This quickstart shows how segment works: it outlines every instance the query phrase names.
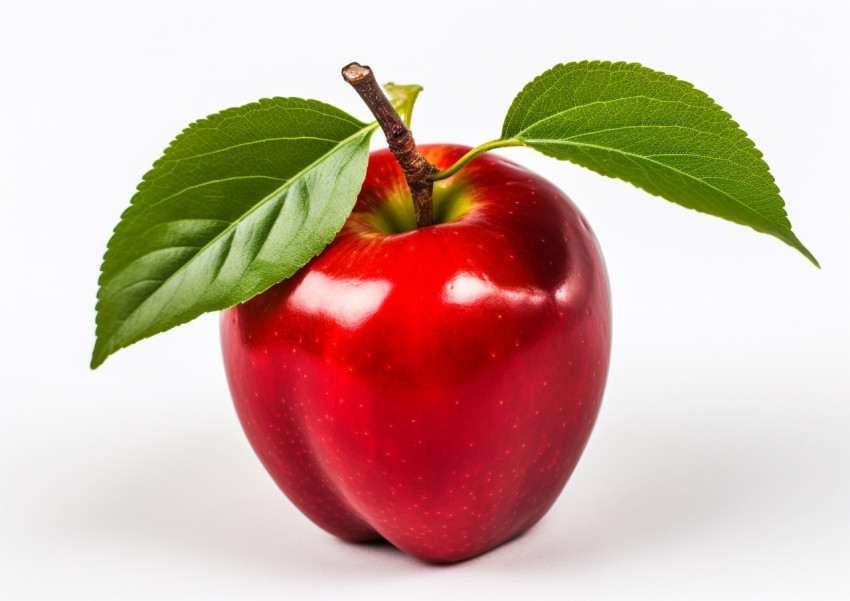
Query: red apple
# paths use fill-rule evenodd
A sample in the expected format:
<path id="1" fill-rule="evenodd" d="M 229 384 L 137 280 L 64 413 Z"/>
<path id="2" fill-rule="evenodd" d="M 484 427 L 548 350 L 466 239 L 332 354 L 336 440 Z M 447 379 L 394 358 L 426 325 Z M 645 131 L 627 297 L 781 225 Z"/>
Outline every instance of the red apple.
<path id="1" fill-rule="evenodd" d="M 573 471 L 587 441 L 599 409 L 607 371 L 610 346 L 610 301 L 606 272 L 595 238 L 581 214 L 556 186 L 510 161 L 492 155 L 479 156 L 455 176 L 435 185 L 435 225 L 416 230 L 404 177 L 392 153 L 381 150 L 371 153 L 367 175 L 352 215 L 331 245 L 294 276 L 249 301 L 223 312 L 221 324 L 225 366 L 236 409 L 251 445 L 277 484 L 302 512 L 328 532 L 352 542 L 383 538 L 407 553 L 430 562 L 451 562 L 475 556 L 529 529 L 551 507 Z M 439 168 L 446 169 L 470 149 L 458 145 L 420 146 L 425 157 Z"/>

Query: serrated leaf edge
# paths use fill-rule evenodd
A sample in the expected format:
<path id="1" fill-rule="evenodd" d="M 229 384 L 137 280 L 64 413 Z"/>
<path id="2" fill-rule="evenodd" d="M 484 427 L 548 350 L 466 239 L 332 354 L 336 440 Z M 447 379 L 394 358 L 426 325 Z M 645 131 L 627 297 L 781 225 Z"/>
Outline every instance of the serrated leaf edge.
<path id="1" fill-rule="evenodd" d="M 95 368 L 102 364 L 111 354 L 134 343 L 182 324 L 176 324 L 165 327 L 140 338 L 132 342 L 107 350 L 108 344 L 121 330 L 122 325 L 134 316 L 153 294 L 189 265 L 208 248 L 230 232 L 242 222 L 248 216 L 278 195 L 290 185 L 338 151 L 345 147 L 347 143 L 359 137 L 367 136 L 367 140 L 378 127 L 377 122 L 363 123 L 362 128 L 356 133 L 338 142 L 330 152 L 326 153 L 293 176 L 283 184 L 254 205 L 246 212 L 241 215 L 239 220 L 232 223 L 202 247 L 178 269 L 161 282 L 159 286 L 155 289 L 129 313 L 111 335 L 105 339 L 101 338 L 102 325 L 96 318 L 96 340 L 90 368 Z M 99 279 L 98 301 L 95 308 L 98 317 L 104 301 L 100 294 L 103 289 L 103 270 Z M 321 248 L 306 261 L 301 266 L 307 263 L 312 257 L 317 255 L 332 241 L 336 234 L 335 232 L 321 240 Z M 240 301 L 204 311 L 208 312 L 224 309 L 249 300 L 246 298 Z M 194 124 L 188 127 L 172 141 L 165 153 L 172 148 L 175 142 L 191 128 Z M 275 284 L 271 283 L 265 288 L 254 293 L 250 298 L 259 294 Z M 138 205 L 132 205 L 121 215 L 122 222 L 129 210 Z M 116 277 L 133 263 L 131 262 L 112 277 Z M 111 248 L 110 246 L 104 256 L 104 264 Z M 283 278 L 288 277 L 301 267 L 297 267 L 291 273 Z M 119 227 L 120 222 L 113 232 L 113 238 Z M 162 156 L 154 165 L 161 164 Z M 220 115 L 227 111 L 223 111 L 213 116 Z M 208 120 L 204 119 L 194 123 L 198 123 Z"/>
<path id="2" fill-rule="evenodd" d="M 614 67 L 620 70 L 643 71 L 656 75 L 663 81 L 675 81 L 696 94 L 699 98 L 707 103 L 703 106 L 684 102 L 689 107 L 714 110 L 735 137 L 735 142 L 739 143 L 743 142 L 745 147 L 754 154 L 752 166 L 761 167 L 766 182 L 777 195 L 781 203 L 780 213 L 784 220 L 779 232 L 756 230 L 775 236 L 800 252 L 816 266 L 821 267 L 813 254 L 801 243 L 792 230 L 783 198 L 768 165 L 763 159 L 763 154 L 756 146 L 754 142 L 740 126 L 712 97 L 689 82 L 673 75 L 644 66 L 638 62 L 586 60 L 580 62 L 560 63 L 538 75 L 523 87 L 521 91 L 515 96 L 508 110 L 502 129 L 501 140 L 515 140 L 548 156 L 552 156 L 541 150 L 525 143 L 537 141 L 549 144 L 556 142 L 552 140 L 535 140 L 525 139 L 518 135 L 528 127 L 526 127 L 513 134 L 507 134 L 508 120 L 515 108 L 520 97 L 529 90 L 539 81 L 556 70 L 562 70 L 571 67 Z M 648 190 L 620 177 L 610 175 L 592 167 L 585 166 L 570 159 L 570 161 L 599 174 L 629 183 L 638 188 L 669 201 L 666 197 Z M 608 101 L 600 101 L 574 106 L 560 114 L 576 108 L 580 108 Z M 746 205 L 742 205 L 751 212 L 768 222 L 772 221 Z M 629 153 L 605 147 L 595 146 L 606 151 L 628 155 Z M 696 181 L 718 190 L 711 185 L 688 174 L 683 174 Z M 678 173 L 683 173 L 659 162 L 651 161 L 656 164 L 666 167 Z M 627 98 L 652 98 L 639 94 Z M 580 144 L 572 142 L 563 143 L 579 146 Z M 683 101 L 667 101 L 652 99 L 662 102 L 681 102 Z M 642 155 L 631 155 L 643 159 L 647 159 Z M 544 95 L 540 94 L 535 103 Z M 733 198 L 738 205 L 743 204 Z"/>

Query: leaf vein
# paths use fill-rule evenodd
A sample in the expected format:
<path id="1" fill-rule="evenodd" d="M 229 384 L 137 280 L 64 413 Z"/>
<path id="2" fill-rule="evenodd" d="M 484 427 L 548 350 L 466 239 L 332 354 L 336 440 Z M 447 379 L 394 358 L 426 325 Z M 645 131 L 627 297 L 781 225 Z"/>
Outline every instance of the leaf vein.
<path id="1" fill-rule="evenodd" d="M 633 161 L 644 160 L 676 173 L 684 177 L 699 182 L 731 200 L 738 206 L 743 207 L 746 211 L 754 214 L 782 230 L 791 230 L 787 224 L 780 222 L 775 222 L 768 216 L 758 211 L 754 208 L 742 202 L 733 195 L 711 184 L 703 179 L 681 170 L 661 162 L 649 158 L 645 155 L 641 155 L 614 148 L 586 143 L 556 140 L 524 140 L 524 142 L 543 144 L 555 144 L 572 145 L 600 150 L 608 152 L 619 153 Z M 645 166 L 641 166 L 645 174 L 646 172 Z"/>
<path id="2" fill-rule="evenodd" d="M 169 157 L 161 163 L 163 167 L 170 162 L 175 164 L 180 162 L 227 152 L 235 149 L 269 142 L 289 140 L 312 140 L 336 143 L 336 141 L 332 139 L 313 136 L 283 136 L 279 137 L 271 137 L 235 144 L 219 149 L 207 152 L 186 156 L 174 158 Z"/>
<path id="3" fill-rule="evenodd" d="M 209 248 L 241 223 L 257 210 L 279 194 L 290 183 L 308 172 L 321 162 L 337 152 L 348 142 L 363 134 L 363 130 L 360 130 L 341 141 L 330 151 L 322 155 L 283 184 L 276 190 L 258 202 L 220 233 L 214 237 L 196 253 L 192 256 L 178 269 L 164 280 L 159 286 L 138 302 L 109 337 L 104 340 L 104 344 L 108 346 L 111 341 L 121 334 L 125 325 L 133 319 L 143 305 L 178 274 L 182 273 L 186 266 L 193 262 Z"/>
<path id="4" fill-rule="evenodd" d="M 695 106 L 687 104 L 679 99 L 673 100 L 666 100 L 644 95 L 632 95 L 609 100 L 602 100 L 576 105 L 552 114 L 542 119 L 537 120 L 527 127 L 511 135 L 511 137 L 520 138 L 528 131 L 542 124 L 565 115 L 573 111 L 599 105 L 606 105 L 639 99 L 645 99 L 653 102 L 669 104 L 677 104 L 682 105 L 691 109 L 698 109 L 716 112 L 712 107 L 704 106 Z M 727 120 L 716 120 L 715 123 L 721 123 Z"/>

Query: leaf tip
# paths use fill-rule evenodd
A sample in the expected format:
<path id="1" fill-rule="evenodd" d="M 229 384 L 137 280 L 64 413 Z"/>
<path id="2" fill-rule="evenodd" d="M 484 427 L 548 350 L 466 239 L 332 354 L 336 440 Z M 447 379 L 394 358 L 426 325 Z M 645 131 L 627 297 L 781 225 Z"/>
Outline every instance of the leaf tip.
<path id="1" fill-rule="evenodd" d="M 92 357 L 89 366 L 91 370 L 94 370 L 104 363 L 106 357 L 99 349 L 97 344 L 96 344 L 92 354 Z"/>
<path id="2" fill-rule="evenodd" d="M 795 247 L 799 250 L 813 265 L 819 269 L 821 269 L 819 262 L 809 250 L 803 245 L 798 241 L 798 246 Z"/>
<path id="3" fill-rule="evenodd" d="M 788 230 L 784 235 L 773 234 L 777 237 L 790 246 L 798 251 L 816 267 L 820 269 L 821 267 L 818 261 L 814 256 L 801 242 L 792 231 Z"/>

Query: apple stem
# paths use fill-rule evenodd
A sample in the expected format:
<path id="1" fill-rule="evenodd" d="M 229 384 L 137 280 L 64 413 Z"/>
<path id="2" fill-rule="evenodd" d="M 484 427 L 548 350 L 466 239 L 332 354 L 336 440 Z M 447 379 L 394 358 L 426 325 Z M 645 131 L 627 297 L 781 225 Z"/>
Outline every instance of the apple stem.
<path id="1" fill-rule="evenodd" d="M 482 144 L 471 150 L 447 169 L 432 174 L 427 178 L 431 181 L 438 181 L 449 178 L 453 175 L 478 155 L 496 148 L 519 146 L 524 145 L 519 140 L 513 139 L 502 140 L 498 139 Z"/>
<path id="2" fill-rule="evenodd" d="M 411 194 L 418 229 L 433 223 L 433 183 L 427 178 L 438 171 L 419 151 L 410 130 L 406 127 L 401 117 L 385 95 L 377 82 L 371 69 L 354 61 L 342 69 L 343 78 L 351 85 L 364 101 L 380 125 L 386 137 L 390 149 L 401 167 Z"/>

